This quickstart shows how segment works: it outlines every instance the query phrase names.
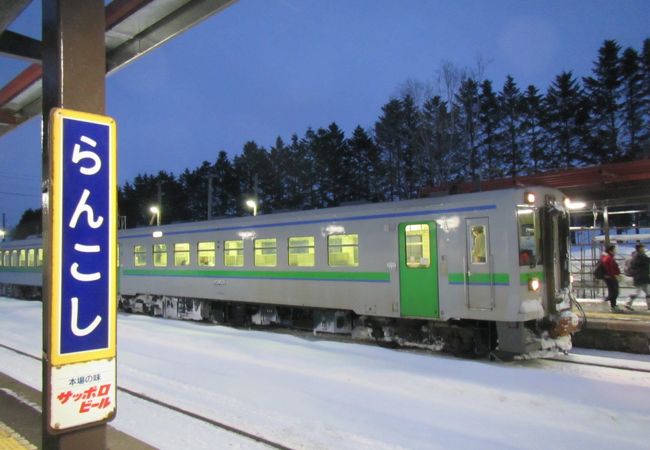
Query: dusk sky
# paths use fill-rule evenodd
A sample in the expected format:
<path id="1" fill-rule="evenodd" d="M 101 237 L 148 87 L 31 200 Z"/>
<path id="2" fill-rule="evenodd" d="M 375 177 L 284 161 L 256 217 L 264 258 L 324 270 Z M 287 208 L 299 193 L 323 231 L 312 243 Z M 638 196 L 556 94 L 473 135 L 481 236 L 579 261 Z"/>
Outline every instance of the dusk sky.
<path id="1" fill-rule="evenodd" d="M 646 0 L 242 0 L 107 78 L 107 114 L 115 118 L 118 125 L 119 184 L 130 181 L 139 173 L 155 174 L 161 169 L 179 175 L 185 168 L 194 169 L 204 161 L 214 162 L 220 149 L 237 156 L 249 139 L 268 149 L 279 135 L 288 143 L 293 133 L 303 136 L 308 127 L 319 128 L 336 122 L 348 136 L 357 125 L 370 130 L 381 113 L 381 108 L 409 79 L 431 84 L 437 94 L 437 74 L 443 62 L 450 62 L 459 68 L 475 69 L 479 58 L 487 63 L 484 74 L 500 90 L 507 75 L 512 75 L 521 89 L 534 83 L 543 93 L 558 73 L 570 69 L 576 77 L 589 76 L 598 50 L 605 39 L 615 39 L 623 48 L 632 47 L 640 51 L 644 39 L 650 37 L 650 2 Z M 35 118 L 0 139 L 0 214 L 5 212 L 8 229 L 17 224 L 24 209 L 40 207 L 40 118 Z M 40 38 L 40 0 L 36 1 L 10 29 Z M 0 58 L 0 85 L 13 78 L 27 64 Z"/>

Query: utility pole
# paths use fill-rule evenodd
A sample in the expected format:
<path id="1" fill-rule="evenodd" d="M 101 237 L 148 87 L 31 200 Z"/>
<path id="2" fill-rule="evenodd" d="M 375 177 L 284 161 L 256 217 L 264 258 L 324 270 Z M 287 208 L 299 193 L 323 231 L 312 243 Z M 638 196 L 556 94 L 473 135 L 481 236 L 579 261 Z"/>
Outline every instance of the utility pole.
<path id="1" fill-rule="evenodd" d="M 158 213 L 157 221 L 158 221 L 157 225 L 160 226 L 161 222 L 162 201 L 162 193 L 161 180 L 157 180 L 157 201 Z"/>
<path id="2" fill-rule="evenodd" d="M 207 220 L 210 220 L 212 217 L 212 209 L 213 189 L 212 180 L 217 177 L 214 175 L 208 175 L 207 177 L 208 183 L 208 187 L 207 208 Z"/>

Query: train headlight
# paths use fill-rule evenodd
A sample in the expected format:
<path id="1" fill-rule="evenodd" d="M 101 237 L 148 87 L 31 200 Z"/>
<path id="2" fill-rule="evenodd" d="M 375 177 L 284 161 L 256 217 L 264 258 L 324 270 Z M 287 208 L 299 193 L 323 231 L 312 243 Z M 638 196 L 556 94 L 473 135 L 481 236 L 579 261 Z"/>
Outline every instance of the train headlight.
<path id="1" fill-rule="evenodd" d="M 524 202 L 529 205 L 533 205 L 535 202 L 536 198 L 535 193 L 531 192 L 525 192 L 524 197 Z"/>
<path id="2" fill-rule="evenodd" d="M 539 278 L 530 278 L 528 282 L 528 287 L 529 291 L 538 292 L 541 286 L 541 284 Z"/>

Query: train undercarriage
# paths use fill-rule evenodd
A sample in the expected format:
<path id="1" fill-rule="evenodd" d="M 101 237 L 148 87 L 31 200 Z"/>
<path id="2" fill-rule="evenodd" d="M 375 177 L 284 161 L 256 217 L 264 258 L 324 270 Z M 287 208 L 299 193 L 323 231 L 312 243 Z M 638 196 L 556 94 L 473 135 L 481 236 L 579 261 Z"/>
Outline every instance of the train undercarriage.
<path id="1" fill-rule="evenodd" d="M 570 332 L 558 333 L 557 324 L 548 321 L 519 323 L 461 320 L 439 321 L 376 317 L 359 315 L 349 311 L 268 305 L 164 296 L 147 295 L 119 296 L 118 308 L 128 313 L 138 313 L 174 319 L 202 321 L 239 327 L 273 327 L 298 330 L 330 335 L 348 335 L 354 340 L 375 342 L 387 346 L 417 348 L 448 353 L 463 357 L 489 357 L 507 358 L 517 355 L 521 357 L 536 357 L 559 351 L 566 352 L 571 348 Z"/>
<path id="2" fill-rule="evenodd" d="M 377 343 L 384 346 L 418 348 L 447 353 L 463 357 L 486 357 L 509 358 L 515 355 L 520 358 L 538 357 L 559 352 L 566 352 L 571 349 L 571 335 L 577 328 L 574 323 L 575 317 L 570 312 L 553 320 L 546 318 L 540 321 L 518 322 L 495 322 L 472 320 L 459 320 L 439 321 L 377 317 L 358 315 L 351 311 L 256 304 L 143 294 L 131 296 L 118 295 L 118 309 L 128 313 L 136 313 L 165 318 L 207 322 L 242 327 L 271 327 L 298 330 L 315 334 L 348 336 L 355 340 Z M 41 300 L 41 287 L 0 284 L 0 295 L 31 300 Z"/>

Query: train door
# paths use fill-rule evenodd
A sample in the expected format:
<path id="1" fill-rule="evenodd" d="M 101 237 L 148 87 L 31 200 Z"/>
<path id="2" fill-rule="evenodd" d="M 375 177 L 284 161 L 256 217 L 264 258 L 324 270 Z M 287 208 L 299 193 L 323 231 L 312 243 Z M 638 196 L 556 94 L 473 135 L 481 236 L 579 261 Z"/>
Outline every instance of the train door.
<path id="1" fill-rule="evenodd" d="M 546 291 L 545 307 L 551 312 L 556 312 L 555 294 L 565 288 L 569 287 L 570 281 L 568 232 L 569 228 L 569 220 L 567 214 L 553 208 L 548 207 L 541 210 L 542 233 L 542 259 L 544 267 Z"/>
<path id="2" fill-rule="evenodd" d="M 398 232 L 399 236 L 400 280 L 400 310 L 402 316 L 439 318 L 438 275 L 436 235 L 436 222 L 431 222 L 399 223 Z"/>
<path id="3" fill-rule="evenodd" d="M 489 222 L 487 217 L 483 218 L 478 218 L 466 219 L 466 236 L 465 273 L 464 280 L 466 288 L 467 298 L 467 304 L 469 309 L 491 310 L 495 307 L 493 281 L 493 271 L 490 247 L 489 230 Z"/>

